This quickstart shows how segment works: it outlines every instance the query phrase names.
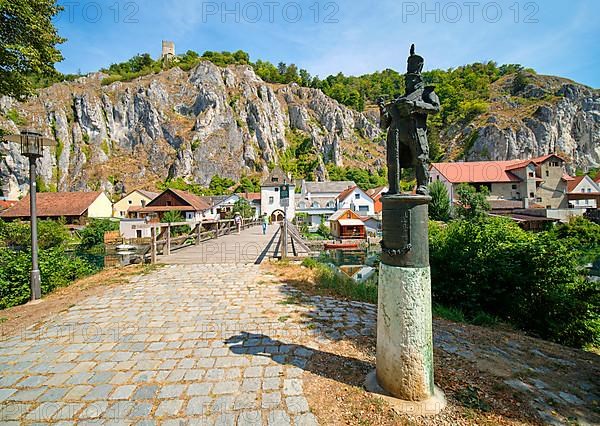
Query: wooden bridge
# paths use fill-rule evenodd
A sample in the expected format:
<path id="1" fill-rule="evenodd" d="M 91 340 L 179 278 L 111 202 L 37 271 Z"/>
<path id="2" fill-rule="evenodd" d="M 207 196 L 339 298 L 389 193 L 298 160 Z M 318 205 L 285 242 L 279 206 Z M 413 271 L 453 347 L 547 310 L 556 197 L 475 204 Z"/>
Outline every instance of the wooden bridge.
<path id="1" fill-rule="evenodd" d="M 259 264 L 269 258 L 298 258 L 308 255 L 310 250 L 303 241 L 297 229 L 290 223 L 272 224 L 268 226 L 265 235 L 262 230 L 261 220 L 243 220 L 239 234 L 234 220 L 223 220 L 215 222 L 195 223 L 190 222 L 149 224 L 151 228 L 152 241 L 148 255 L 152 263 L 177 264 L 245 264 L 250 263 Z M 173 237 L 171 232 L 174 227 L 188 226 L 191 230 L 182 235 Z"/>

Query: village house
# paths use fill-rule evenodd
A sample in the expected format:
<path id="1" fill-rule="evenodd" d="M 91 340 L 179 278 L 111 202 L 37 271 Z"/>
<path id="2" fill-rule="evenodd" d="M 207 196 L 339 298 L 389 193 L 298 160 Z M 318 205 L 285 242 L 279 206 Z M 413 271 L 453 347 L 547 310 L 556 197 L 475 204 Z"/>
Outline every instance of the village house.
<path id="1" fill-rule="evenodd" d="M 380 215 L 382 212 L 382 196 L 390 189 L 386 186 L 381 186 L 379 187 L 373 188 L 366 191 L 369 196 L 373 199 L 374 203 L 374 211 L 376 215 Z"/>
<path id="2" fill-rule="evenodd" d="M 144 207 L 151 201 L 159 195 L 159 193 L 138 189 L 136 189 L 127 194 L 113 205 L 113 217 L 118 218 L 125 218 L 128 216 L 128 212 L 129 208 L 134 207 Z"/>
<path id="3" fill-rule="evenodd" d="M 283 205 L 280 196 L 280 187 L 285 184 L 289 184 L 289 205 L 287 208 L 287 220 L 294 220 L 296 208 L 295 201 L 295 192 L 296 186 L 292 179 L 283 172 L 280 167 L 275 167 L 261 186 L 261 214 L 265 214 L 270 218 L 271 222 L 280 222 L 284 220 L 286 207 Z"/>
<path id="4" fill-rule="evenodd" d="M 349 209 L 363 216 L 371 216 L 375 215 L 374 200 L 363 190 L 357 186 L 355 186 L 342 191 L 336 198 L 336 209 Z"/>
<path id="5" fill-rule="evenodd" d="M 567 197 L 570 208 L 597 209 L 600 202 L 600 184 L 597 183 L 587 175 L 572 177 L 567 183 Z"/>
<path id="6" fill-rule="evenodd" d="M 84 225 L 89 218 L 111 218 L 113 210 L 111 201 L 104 192 L 44 192 L 36 194 L 37 217 L 40 219 L 55 219 L 64 218 L 67 224 Z M 25 220 L 30 220 L 30 205 L 29 194 L 10 208 L 0 213 L 0 218 L 7 220 L 14 220 L 18 219 Z"/>
<path id="7" fill-rule="evenodd" d="M 309 226 L 309 229 L 313 230 L 328 219 L 337 209 L 337 198 L 341 193 L 349 188 L 357 187 L 353 181 L 314 182 L 301 181 L 300 192 L 297 196 L 296 205 L 296 212 L 302 216 L 303 223 Z"/>
<path id="8" fill-rule="evenodd" d="M 443 182 L 447 189 L 451 200 L 456 201 L 456 188 L 463 183 L 467 183 L 477 188 L 486 187 L 490 193 L 490 199 L 521 201 L 526 209 L 534 203 L 546 209 L 565 209 L 569 207 L 567 200 L 567 184 L 570 178 L 565 172 L 565 161 L 557 155 L 552 154 L 527 160 L 439 163 L 432 163 L 430 171 L 430 182 L 437 180 Z"/>
<path id="9" fill-rule="evenodd" d="M 354 211 L 350 209 L 340 209 L 333 214 L 329 219 L 329 222 L 332 236 L 339 239 L 366 239 L 367 233 L 365 224 L 359 215 Z"/>
<path id="10" fill-rule="evenodd" d="M 161 221 L 165 213 L 171 211 L 179 212 L 184 221 L 195 222 L 212 219 L 210 213 L 211 206 L 203 197 L 180 190 L 174 189 L 167 189 L 151 201 L 144 207 L 133 207 L 129 209 L 129 217 L 134 218 L 143 219 L 148 218 L 149 221 Z"/>

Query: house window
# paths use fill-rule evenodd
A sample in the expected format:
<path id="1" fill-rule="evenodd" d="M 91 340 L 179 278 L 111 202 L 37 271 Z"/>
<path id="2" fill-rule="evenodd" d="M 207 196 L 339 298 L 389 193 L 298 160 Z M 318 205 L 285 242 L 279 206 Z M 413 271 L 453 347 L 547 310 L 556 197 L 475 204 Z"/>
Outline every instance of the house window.
<path id="1" fill-rule="evenodd" d="M 546 209 L 551 209 L 551 207 L 552 206 L 548 205 L 547 204 Z"/>
<path id="2" fill-rule="evenodd" d="M 335 208 L 335 203 L 333 201 L 329 201 L 327 204 L 327 207 L 330 208 Z"/>
<path id="3" fill-rule="evenodd" d="M 306 203 L 304 202 L 300 202 L 298 206 L 299 206 L 300 209 L 305 209 L 306 207 Z"/>
<path id="4" fill-rule="evenodd" d="M 272 177 L 272 182 L 278 182 L 278 180 L 279 182 L 278 177 Z"/>
<path id="5" fill-rule="evenodd" d="M 138 238 L 142 238 L 142 230 L 136 230 L 136 237 Z"/>
<path id="6" fill-rule="evenodd" d="M 146 206 L 146 200 L 141 200 L 141 206 L 144 207 Z"/>
<path id="7" fill-rule="evenodd" d="M 367 206 L 359 206 L 359 212 L 361 212 L 365 213 L 369 211 L 369 207 Z"/>
<path id="8" fill-rule="evenodd" d="M 532 192 L 530 192 L 529 196 L 530 198 L 534 198 L 535 196 L 536 195 Z"/>
<path id="9" fill-rule="evenodd" d="M 271 196 L 269 198 L 269 203 L 270 205 L 274 204 L 274 198 L 275 197 Z"/>
<path id="10" fill-rule="evenodd" d="M 131 205 L 132 204 L 132 200 L 128 200 L 129 205 Z"/>
<path id="11" fill-rule="evenodd" d="M 545 173 L 546 177 L 549 177 L 550 174 L 549 170 L 546 170 Z"/>
<path id="12" fill-rule="evenodd" d="M 279 192 L 279 188 L 277 187 L 275 187 L 274 190 L 275 192 Z"/>
<path id="13" fill-rule="evenodd" d="M 438 174 L 436 177 L 436 180 L 440 181 L 438 180 L 440 180 L 440 176 Z"/>
<path id="14" fill-rule="evenodd" d="M 536 200 L 536 202 L 541 203 L 543 201 L 541 197 L 537 197 Z"/>
<path id="15" fill-rule="evenodd" d="M 515 184 L 513 184 L 512 187 L 513 190 L 516 190 L 517 189 L 517 185 Z"/>
<path id="16" fill-rule="evenodd" d="M 583 193 L 585 193 L 585 188 L 582 188 L 581 191 Z"/>
<path id="17" fill-rule="evenodd" d="M 534 178 L 535 177 L 535 173 L 533 172 L 529 172 L 528 175 L 530 178 Z"/>
<path id="18" fill-rule="evenodd" d="M 360 194 L 358 193 L 355 194 L 355 199 L 360 199 Z"/>
<path id="19" fill-rule="evenodd" d="M 314 201 L 311 205 L 312 208 L 318 208 L 320 207 L 319 203 L 315 201 L 315 203 Z"/>
<path id="20" fill-rule="evenodd" d="M 551 162 L 550 165 L 552 167 L 559 167 L 560 165 L 561 164 L 557 161 L 553 161 L 555 162 Z"/>
<path id="21" fill-rule="evenodd" d="M 168 206 L 172 206 L 172 202 L 170 201 L 166 201 L 166 205 Z"/>
<path id="22" fill-rule="evenodd" d="M 587 191 L 589 193 L 591 193 L 591 188 L 588 188 Z"/>

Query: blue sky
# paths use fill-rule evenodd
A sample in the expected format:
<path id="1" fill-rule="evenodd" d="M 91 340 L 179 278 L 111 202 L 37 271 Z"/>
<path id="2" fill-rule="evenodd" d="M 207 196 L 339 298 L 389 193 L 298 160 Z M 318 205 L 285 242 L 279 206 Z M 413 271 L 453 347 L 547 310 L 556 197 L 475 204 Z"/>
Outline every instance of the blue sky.
<path id="1" fill-rule="evenodd" d="M 293 63 L 323 77 L 340 71 L 350 75 L 358 75 L 388 68 L 404 72 L 409 46 L 413 41 L 426 60 L 426 69 L 455 67 L 472 62 L 493 60 L 499 63 L 519 63 L 535 69 L 540 73 L 567 77 L 596 88 L 600 87 L 600 4 L 597 0 L 491 1 L 419 1 L 379 0 L 375 1 L 283 0 L 230 1 L 156 0 L 58 0 L 66 8 L 56 20 L 60 34 L 69 40 L 60 47 L 65 58 L 56 68 L 65 73 L 90 72 L 145 51 L 158 58 L 162 39 L 174 40 L 178 54 L 190 49 L 201 53 L 207 50 L 246 50 L 254 59 Z"/>

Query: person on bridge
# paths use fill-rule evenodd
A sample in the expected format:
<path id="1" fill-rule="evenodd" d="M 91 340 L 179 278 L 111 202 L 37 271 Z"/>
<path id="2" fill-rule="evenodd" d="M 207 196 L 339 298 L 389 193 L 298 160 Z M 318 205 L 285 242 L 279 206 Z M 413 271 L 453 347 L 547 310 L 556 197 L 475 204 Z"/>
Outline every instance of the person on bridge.
<path id="1" fill-rule="evenodd" d="M 267 228 L 269 221 L 267 214 L 266 213 L 262 215 L 262 227 L 263 235 L 267 234 L 266 233 Z"/>
<path id="2" fill-rule="evenodd" d="M 240 214 L 238 213 L 237 212 L 234 218 L 234 221 L 236 225 L 237 231 L 238 234 L 242 233 L 241 232 L 242 219 Z"/>

